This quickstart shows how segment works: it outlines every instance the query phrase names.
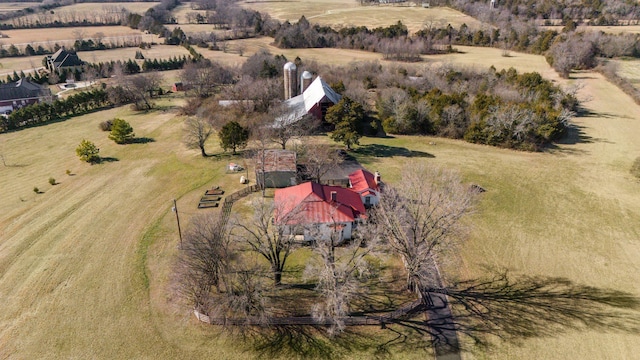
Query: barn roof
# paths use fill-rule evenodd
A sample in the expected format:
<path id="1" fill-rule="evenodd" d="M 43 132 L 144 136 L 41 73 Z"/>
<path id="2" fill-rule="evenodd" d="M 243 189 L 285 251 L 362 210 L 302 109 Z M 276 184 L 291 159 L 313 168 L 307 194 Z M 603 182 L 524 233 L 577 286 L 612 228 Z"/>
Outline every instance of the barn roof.
<path id="1" fill-rule="evenodd" d="M 330 102 L 334 104 L 338 103 L 342 96 L 336 93 L 319 75 L 307 88 L 303 93 L 284 101 L 284 103 L 289 110 L 288 113 L 277 118 L 275 122 L 283 123 L 287 125 L 297 122 L 300 119 L 312 109 L 317 103 L 326 102 Z"/>
<path id="2" fill-rule="evenodd" d="M 288 224 L 301 224 L 351 222 L 365 215 L 365 208 L 359 195 L 351 190 L 336 186 L 329 186 L 311 182 L 282 189 L 277 189 L 275 193 L 276 215 L 276 221 Z M 331 199 L 335 193 L 335 201 Z"/>
<path id="3" fill-rule="evenodd" d="M 264 160 L 264 171 L 267 172 L 281 171 L 290 172 L 296 172 L 297 169 L 296 164 L 296 153 L 289 150 L 264 150 L 264 155 L 260 151 L 256 158 L 256 171 L 262 171 L 263 167 L 263 158 Z"/>
<path id="4" fill-rule="evenodd" d="M 334 104 L 338 103 L 342 97 L 334 91 L 319 75 L 309 86 L 302 94 L 305 108 L 307 112 L 311 110 L 317 103 L 321 102 L 325 99 L 329 101 Z"/>

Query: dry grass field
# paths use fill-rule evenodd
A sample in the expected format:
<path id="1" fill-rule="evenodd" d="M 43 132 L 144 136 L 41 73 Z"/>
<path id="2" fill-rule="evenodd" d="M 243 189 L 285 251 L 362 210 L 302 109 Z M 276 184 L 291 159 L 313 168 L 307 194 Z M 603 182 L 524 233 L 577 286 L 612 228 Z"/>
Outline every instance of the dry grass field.
<path id="1" fill-rule="evenodd" d="M 473 18 L 450 8 L 444 7 L 425 8 L 414 6 L 361 6 L 355 1 L 329 0 L 302 0 L 300 1 L 245 1 L 242 6 L 263 12 L 268 12 L 273 18 L 283 21 L 287 20 L 295 22 L 303 15 L 312 23 L 335 26 L 363 26 L 372 27 L 388 26 L 394 24 L 399 20 L 405 24 L 411 33 L 421 29 L 428 23 L 445 27 L 448 23 L 457 28 L 465 22 L 471 29 L 484 28 L 488 26 Z"/>
<path id="2" fill-rule="evenodd" d="M 191 8 L 191 3 L 189 2 L 184 2 L 181 4 L 172 11 L 173 18 L 174 16 L 179 24 L 187 24 L 187 13 L 198 13 L 204 15 L 206 14 L 206 11 L 202 10 L 195 10 Z"/>
<path id="3" fill-rule="evenodd" d="M 634 84 L 636 85 L 640 84 L 640 62 L 636 59 L 626 59 L 624 60 L 608 60 L 615 62 L 618 67 L 618 75 L 622 76 L 622 77 L 626 78 Z"/>
<path id="4" fill-rule="evenodd" d="M 78 31 L 82 32 L 84 39 L 95 39 L 97 33 L 103 33 L 103 42 L 117 44 L 125 40 L 137 39 L 148 42 L 157 41 L 157 35 L 149 34 L 145 34 L 138 30 L 123 26 L 91 26 L 89 27 L 59 28 L 41 29 L 30 29 L 8 30 L 1 32 L 9 37 L 0 39 L 0 45 L 7 47 L 12 44 L 17 46 L 22 45 L 32 44 L 32 46 L 42 45 L 45 49 L 52 49 L 56 42 L 60 45 L 71 46 L 77 38 Z"/>
<path id="5" fill-rule="evenodd" d="M 22 18 L 27 19 L 33 22 L 37 21 L 49 23 L 55 20 L 62 21 L 67 21 L 71 20 L 80 21 L 84 19 L 92 19 L 103 14 L 117 13 L 124 9 L 129 12 L 141 14 L 158 3 L 151 2 L 114 2 L 112 3 L 81 3 L 68 5 L 54 9 L 53 12 L 47 11 L 44 13 L 39 13 L 26 15 Z M 5 21 L 8 23 L 15 23 L 20 21 L 20 18 L 12 19 Z"/>
<path id="6" fill-rule="evenodd" d="M 4 2 L 0 3 L 0 13 L 6 13 L 30 7 L 39 5 L 42 3 L 36 2 Z"/>

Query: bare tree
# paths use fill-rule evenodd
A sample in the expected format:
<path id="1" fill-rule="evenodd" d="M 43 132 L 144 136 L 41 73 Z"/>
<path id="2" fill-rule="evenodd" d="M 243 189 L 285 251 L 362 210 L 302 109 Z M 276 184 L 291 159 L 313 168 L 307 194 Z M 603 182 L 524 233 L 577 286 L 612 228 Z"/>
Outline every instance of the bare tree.
<path id="1" fill-rule="evenodd" d="M 248 222 L 237 222 L 234 226 L 233 234 L 235 238 L 249 246 L 249 248 L 262 256 L 269 262 L 274 282 L 276 286 L 281 284 L 282 276 L 287 260 L 294 244 L 291 228 L 296 226 L 295 224 L 290 227 L 280 225 L 291 223 L 297 214 L 294 211 L 288 212 L 283 208 L 276 208 L 273 203 L 268 203 L 263 197 L 251 203 L 254 210 L 254 215 L 252 220 Z M 279 215 L 277 220 L 274 218 Z"/>
<path id="2" fill-rule="evenodd" d="M 120 75 L 120 85 L 114 88 L 119 88 L 119 91 L 114 91 L 111 93 L 122 95 L 126 101 L 132 101 L 136 110 L 152 109 L 154 105 L 151 100 L 157 92 L 164 78 L 157 72 L 150 72 L 148 73 L 140 74 L 128 76 Z M 115 103 L 123 103 L 117 99 L 113 99 Z"/>
<path id="3" fill-rule="evenodd" d="M 304 173 L 314 181 L 320 183 L 323 176 L 340 165 L 342 159 L 333 148 L 324 144 L 304 144 L 299 150 L 301 162 L 304 166 Z"/>
<path id="4" fill-rule="evenodd" d="M 405 166 L 401 182 L 393 186 L 386 186 L 378 205 L 372 213 L 372 219 L 380 226 L 380 230 L 393 250 L 402 258 L 407 272 L 407 286 L 409 290 L 418 291 L 429 285 L 434 286 L 433 281 L 438 280 L 436 264 L 439 255 L 455 247 L 460 243 L 462 226 L 460 219 L 471 210 L 475 191 L 462 183 L 458 174 L 452 171 L 428 166 L 418 163 L 412 163 Z"/>
<path id="5" fill-rule="evenodd" d="M 230 238 L 227 229 L 217 216 L 211 214 L 195 216 L 184 234 L 177 265 L 177 280 L 178 290 L 197 310 L 207 312 L 211 304 L 211 291 L 214 286 L 220 293 L 224 288 L 225 278 L 234 254 L 229 250 Z"/>
<path id="6" fill-rule="evenodd" d="M 185 133 L 184 140 L 185 145 L 189 148 L 199 148 L 203 157 L 207 156 L 205 149 L 205 143 L 212 133 L 213 129 L 210 123 L 206 119 L 199 117 L 190 117 L 185 120 L 184 133 Z"/>
<path id="7" fill-rule="evenodd" d="M 288 142 L 295 139 L 312 133 L 320 126 L 320 122 L 315 116 L 307 114 L 298 119 L 299 114 L 292 111 L 284 102 L 272 107 L 269 112 L 271 116 L 269 118 L 270 123 L 264 124 L 269 130 L 271 140 L 281 146 L 284 151 Z"/>
<path id="8" fill-rule="evenodd" d="M 193 92 L 196 96 L 203 97 L 207 97 L 213 94 L 217 86 L 225 84 L 230 84 L 233 80 L 233 73 L 227 68 L 216 62 L 212 62 L 207 60 L 204 60 L 199 62 L 186 64 L 181 73 L 181 79 L 188 90 Z"/>
<path id="9" fill-rule="evenodd" d="M 378 237 L 373 226 L 361 225 L 362 231 L 346 245 L 343 245 L 341 224 L 335 222 L 328 227 L 332 229 L 329 235 L 317 233 L 314 237 L 314 243 L 313 250 L 317 257 L 310 262 L 305 270 L 305 277 L 315 279 L 317 283 L 315 290 L 320 293 L 320 301 L 312 306 L 312 315 L 319 323 L 329 323 L 328 331 L 331 336 L 343 331 L 345 327 L 344 319 L 350 312 L 351 303 L 355 297 L 365 294 L 365 281 L 369 279 L 370 272 L 370 263 L 366 260 L 378 247 Z"/>
<path id="10" fill-rule="evenodd" d="M 86 31 L 83 29 L 78 28 L 78 29 L 73 30 L 72 33 L 76 41 L 83 41 L 86 36 Z"/>

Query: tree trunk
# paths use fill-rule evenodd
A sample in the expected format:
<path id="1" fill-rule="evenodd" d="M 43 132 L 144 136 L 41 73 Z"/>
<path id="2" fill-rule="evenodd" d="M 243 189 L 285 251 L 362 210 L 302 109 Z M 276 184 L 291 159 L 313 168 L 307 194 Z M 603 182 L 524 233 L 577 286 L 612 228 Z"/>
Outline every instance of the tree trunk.
<path id="1" fill-rule="evenodd" d="M 275 270 L 274 273 L 274 285 L 277 286 L 281 284 L 282 274 L 282 272 L 278 270 Z"/>
<path id="2" fill-rule="evenodd" d="M 207 157 L 207 155 L 205 151 L 205 147 L 204 146 L 200 146 L 201 153 L 202 157 Z"/>

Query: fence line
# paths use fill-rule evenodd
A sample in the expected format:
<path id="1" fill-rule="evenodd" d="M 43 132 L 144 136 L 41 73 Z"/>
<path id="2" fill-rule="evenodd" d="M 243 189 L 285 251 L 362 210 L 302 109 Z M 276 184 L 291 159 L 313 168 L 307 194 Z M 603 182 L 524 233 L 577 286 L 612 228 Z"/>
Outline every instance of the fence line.
<path id="1" fill-rule="evenodd" d="M 200 321 L 215 325 L 245 325 L 256 326 L 279 325 L 313 325 L 328 326 L 333 324 L 333 321 L 328 319 L 320 321 L 310 316 L 288 317 L 273 317 L 261 318 L 257 317 L 239 318 L 231 318 L 221 317 L 213 318 L 194 310 L 194 314 Z M 348 326 L 367 325 L 378 325 L 389 323 L 403 319 L 419 311 L 423 310 L 423 301 L 417 300 L 398 309 L 383 315 L 375 316 L 367 315 L 342 317 L 338 319 Z"/>
<path id="2" fill-rule="evenodd" d="M 221 223 L 223 227 L 227 225 L 230 215 L 232 207 L 234 202 L 250 194 L 259 190 L 259 187 L 256 185 L 251 185 L 231 194 L 227 195 L 224 200 L 221 210 Z"/>

